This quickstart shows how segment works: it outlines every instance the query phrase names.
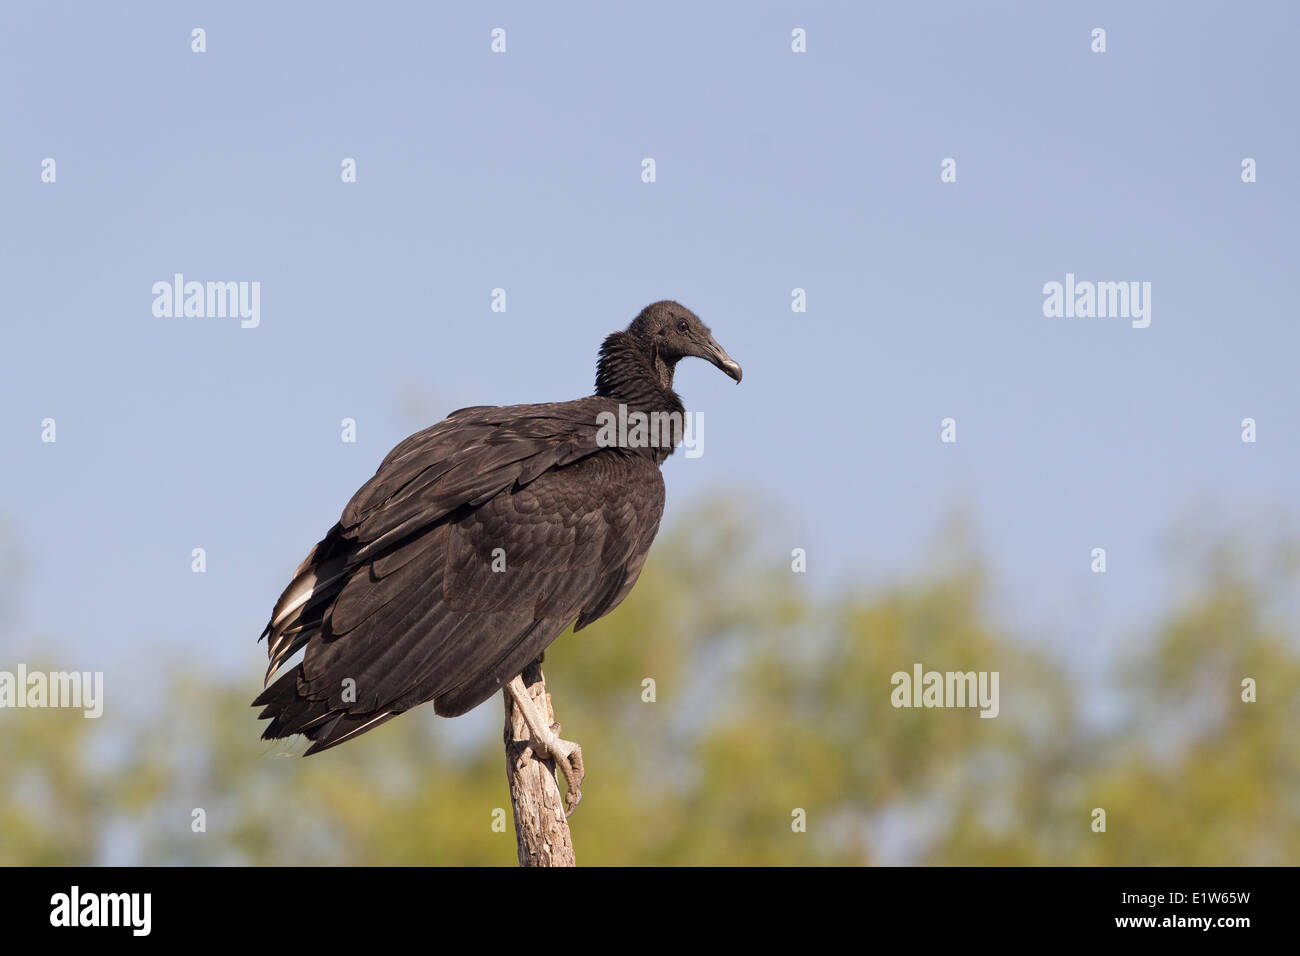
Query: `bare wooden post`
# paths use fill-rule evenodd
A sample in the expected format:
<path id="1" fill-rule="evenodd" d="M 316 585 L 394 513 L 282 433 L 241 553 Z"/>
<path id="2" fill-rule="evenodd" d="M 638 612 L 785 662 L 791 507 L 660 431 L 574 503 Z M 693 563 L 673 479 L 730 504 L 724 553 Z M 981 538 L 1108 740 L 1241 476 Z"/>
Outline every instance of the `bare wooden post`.
<path id="1" fill-rule="evenodd" d="M 505 708 L 504 737 L 508 777 L 516 831 L 519 863 L 522 867 L 576 866 L 573 844 L 565 813 L 565 803 L 558 784 L 554 760 L 538 760 L 529 745 L 530 734 L 522 714 L 515 706 L 508 690 L 504 692 Z M 541 670 L 541 662 L 537 661 L 526 667 L 521 676 L 531 698 L 549 725 L 554 722 L 554 715 Z"/>

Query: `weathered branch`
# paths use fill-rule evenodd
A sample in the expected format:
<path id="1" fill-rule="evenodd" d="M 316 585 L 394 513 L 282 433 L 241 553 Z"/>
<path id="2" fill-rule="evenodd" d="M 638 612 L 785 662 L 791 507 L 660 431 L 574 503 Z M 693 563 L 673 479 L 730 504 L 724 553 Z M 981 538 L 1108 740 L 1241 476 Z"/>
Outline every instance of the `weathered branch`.
<path id="1" fill-rule="evenodd" d="M 529 743 L 530 735 L 525 719 L 506 689 L 504 693 L 505 709 L 504 737 L 508 777 L 514 815 L 519 863 L 523 867 L 576 866 L 573 844 L 565 813 L 565 803 L 557 781 L 554 760 L 538 760 Z M 532 700 L 549 725 L 555 721 L 539 660 L 529 665 L 521 676 Z"/>

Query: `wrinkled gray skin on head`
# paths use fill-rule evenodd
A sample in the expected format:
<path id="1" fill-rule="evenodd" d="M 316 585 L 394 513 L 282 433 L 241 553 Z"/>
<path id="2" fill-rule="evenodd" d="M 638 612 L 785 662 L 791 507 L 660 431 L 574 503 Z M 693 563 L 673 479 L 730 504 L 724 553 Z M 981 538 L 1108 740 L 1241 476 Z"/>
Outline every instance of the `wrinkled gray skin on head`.
<path id="1" fill-rule="evenodd" d="M 647 306 L 628 327 L 627 332 L 641 341 L 653 352 L 657 366 L 662 362 L 670 371 L 679 359 L 687 357 L 698 357 L 710 362 L 736 381 L 741 382 L 742 369 L 716 341 L 708 327 L 689 309 L 675 301 L 664 300 Z"/>

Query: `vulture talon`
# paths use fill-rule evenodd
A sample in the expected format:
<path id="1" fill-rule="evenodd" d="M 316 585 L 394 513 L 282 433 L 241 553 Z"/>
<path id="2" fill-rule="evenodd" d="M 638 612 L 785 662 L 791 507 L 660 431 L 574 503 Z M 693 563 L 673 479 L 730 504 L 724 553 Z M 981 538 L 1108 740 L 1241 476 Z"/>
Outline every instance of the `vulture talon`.
<path id="1" fill-rule="evenodd" d="M 513 679 L 507 686 L 510 696 L 522 715 L 529 730 L 530 740 L 519 761 L 521 767 L 530 752 L 543 760 L 552 758 L 565 777 L 567 785 L 565 797 L 566 817 L 570 817 L 582 799 L 581 784 L 585 776 L 581 747 L 575 742 L 562 739 L 558 735 L 561 728 L 558 722 L 547 725 L 523 682 L 522 675 Z"/>

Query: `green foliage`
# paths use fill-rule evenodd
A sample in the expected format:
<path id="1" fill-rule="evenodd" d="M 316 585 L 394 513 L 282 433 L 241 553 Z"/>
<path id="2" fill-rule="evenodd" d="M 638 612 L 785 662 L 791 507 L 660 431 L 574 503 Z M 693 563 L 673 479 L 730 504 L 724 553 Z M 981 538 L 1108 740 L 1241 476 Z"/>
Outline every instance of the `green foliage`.
<path id="1" fill-rule="evenodd" d="M 582 743 L 590 775 L 572 828 L 580 864 L 855 864 L 881 862 L 972 864 L 1294 864 L 1300 857 L 1300 662 L 1295 637 L 1269 618 L 1291 575 L 1249 574 L 1219 559 L 1146 639 L 1137 639 L 1108 688 L 1118 695 L 1117 719 L 1101 728 L 1083 719 L 1076 678 L 1047 652 L 998 632 L 981 605 L 986 583 L 974 558 L 934 577 L 871 593 L 813 596 L 779 550 L 755 539 L 736 507 L 713 502 L 687 518 L 657 544 L 639 586 L 612 616 L 555 643 L 544 666 L 565 735 Z M 515 864 L 500 728 L 501 701 L 484 703 L 488 719 L 454 725 L 421 708 L 353 743 L 305 761 L 257 738 L 254 678 L 229 684 L 180 673 L 147 714 L 90 721 L 63 711 L 6 710 L 0 742 L 0 865 L 92 863 L 109 859 L 162 864 Z M 973 709 L 899 709 L 892 706 L 890 676 L 919 662 L 936 670 L 1000 672 L 1001 713 L 985 720 Z M 1241 681 L 1257 680 L 1258 702 L 1243 703 Z M 1106 810 L 1107 832 L 1092 832 L 1091 812 Z M 191 829 L 196 807 L 206 816 L 204 832 Z M 495 811 L 505 811 L 506 831 L 492 830 Z M 806 833 L 791 828 L 798 810 L 806 814 Z"/>

